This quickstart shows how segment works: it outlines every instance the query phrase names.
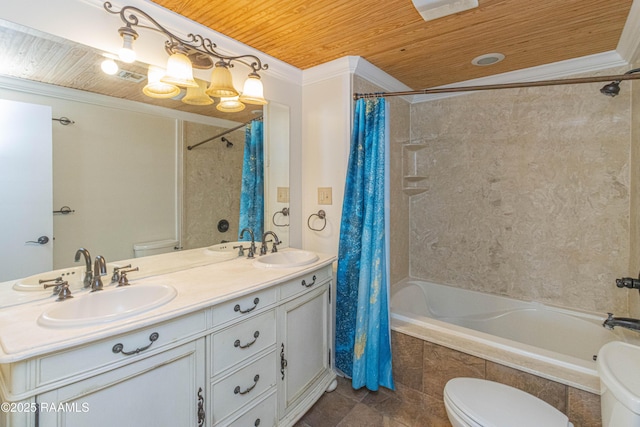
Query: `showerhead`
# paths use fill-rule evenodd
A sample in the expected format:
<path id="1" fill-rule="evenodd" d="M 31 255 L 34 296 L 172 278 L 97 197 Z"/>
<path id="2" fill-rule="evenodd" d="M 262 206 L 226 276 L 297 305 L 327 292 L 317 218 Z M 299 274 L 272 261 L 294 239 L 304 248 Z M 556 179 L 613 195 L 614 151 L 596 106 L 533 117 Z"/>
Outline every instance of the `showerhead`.
<path id="1" fill-rule="evenodd" d="M 608 96 L 614 97 L 618 95 L 620 91 L 620 81 L 616 81 L 608 84 L 602 87 L 600 90 L 601 93 Z"/>
<path id="2" fill-rule="evenodd" d="M 226 138 L 227 137 L 222 137 L 221 140 L 226 143 L 226 145 L 228 148 L 233 146 L 233 143 Z"/>

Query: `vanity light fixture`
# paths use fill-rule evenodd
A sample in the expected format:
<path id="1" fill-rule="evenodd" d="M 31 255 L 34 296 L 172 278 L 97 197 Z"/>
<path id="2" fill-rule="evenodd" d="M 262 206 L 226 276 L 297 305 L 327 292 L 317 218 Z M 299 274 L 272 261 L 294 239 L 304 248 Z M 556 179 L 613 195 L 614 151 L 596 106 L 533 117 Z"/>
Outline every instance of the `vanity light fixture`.
<path id="1" fill-rule="evenodd" d="M 238 96 L 232 97 L 221 97 L 219 102 L 216 107 L 219 111 L 226 112 L 237 112 L 241 111 L 245 109 L 245 104 L 239 101 Z"/>
<path id="2" fill-rule="evenodd" d="M 210 85 L 202 95 L 185 96 L 182 101 L 198 99 L 199 105 L 205 105 L 203 96 L 222 98 L 217 109 L 232 108 L 225 111 L 241 111 L 244 107 L 244 103 L 260 105 L 268 104 L 263 95 L 263 86 L 258 72 L 269 68 L 257 56 L 250 54 L 234 56 L 224 55 L 216 50 L 217 46 L 211 40 L 200 35 L 191 33 L 184 39 L 170 32 L 144 11 L 132 6 L 125 6 L 116 11 L 110 1 L 104 2 L 104 9 L 111 14 L 118 14 L 125 25 L 117 30 L 123 40 L 123 46 L 119 52 L 122 62 L 134 62 L 136 57 L 133 44 L 139 35 L 136 29 L 145 29 L 158 32 L 167 37 L 163 48 L 170 56 L 167 62 L 165 74 L 157 79 L 158 69 L 149 70 L 149 83 L 143 91 L 148 96 L 156 98 L 168 98 L 182 87 L 195 89 L 194 93 L 202 89 L 193 77 L 193 68 L 202 69 L 213 68 Z M 241 64 L 251 69 L 244 84 L 243 92 L 239 93 L 235 88 L 230 69 L 237 64 Z M 236 98 L 231 100 L 226 98 Z"/>
<path id="3" fill-rule="evenodd" d="M 116 62 L 111 58 L 105 58 L 101 63 L 101 68 L 104 73 L 110 75 L 114 75 L 118 72 L 119 68 Z"/>
<path id="4" fill-rule="evenodd" d="M 197 81 L 198 86 L 194 87 L 188 87 L 187 90 L 186 95 L 182 98 L 182 102 L 191 105 L 198 105 L 202 106 L 206 105 L 210 105 L 214 103 L 214 100 L 208 96 L 205 92 L 206 88 L 206 81 Z"/>

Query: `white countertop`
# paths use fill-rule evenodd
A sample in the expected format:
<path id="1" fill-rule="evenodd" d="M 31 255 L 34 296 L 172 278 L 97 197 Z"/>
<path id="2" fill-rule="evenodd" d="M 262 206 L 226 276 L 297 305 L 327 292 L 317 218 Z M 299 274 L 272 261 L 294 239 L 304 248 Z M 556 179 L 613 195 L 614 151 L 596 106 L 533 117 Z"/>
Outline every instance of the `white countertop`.
<path id="1" fill-rule="evenodd" d="M 192 250 L 116 262 L 122 265 L 131 263 L 142 271 L 129 273 L 130 286 L 142 286 L 150 284 L 172 285 L 177 291 L 176 297 L 168 303 L 143 313 L 104 324 L 81 327 L 52 328 L 39 325 L 37 319 L 44 312 L 56 305 L 66 303 L 55 301 L 55 296 L 48 296 L 44 299 L 35 292 L 18 292 L 11 287 L 15 281 L 0 283 L 0 298 L 32 298 L 26 302 L 0 309 L 0 363 L 11 363 L 105 338 L 168 320 L 269 287 L 318 268 L 331 264 L 336 256 L 318 253 L 319 261 L 304 266 L 291 268 L 260 268 L 253 265 L 254 261 L 245 257 L 222 261 L 206 253 L 204 249 Z M 115 289 L 115 285 L 108 285 L 110 276 L 105 276 L 103 293 Z M 79 299 L 88 292 L 84 290 L 73 294 Z"/>

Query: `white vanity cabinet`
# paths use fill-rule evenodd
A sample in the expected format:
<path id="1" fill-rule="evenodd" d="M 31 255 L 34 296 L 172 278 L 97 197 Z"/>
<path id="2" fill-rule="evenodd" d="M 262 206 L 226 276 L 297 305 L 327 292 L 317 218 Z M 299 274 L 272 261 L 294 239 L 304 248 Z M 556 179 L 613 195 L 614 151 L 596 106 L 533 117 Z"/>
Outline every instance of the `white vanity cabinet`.
<path id="1" fill-rule="evenodd" d="M 204 337 L 155 355 L 37 396 L 37 402 L 40 407 L 38 426 L 74 427 L 123 426 L 198 426 L 199 407 L 204 407 Z"/>
<path id="2" fill-rule="evenodd" d="M 327 266 L 284 284 L 281 288 L 281 304 L 278 310 L 278 345 L 277 350 L 279 355 L 278 390 L 278 409 L 280 417 L 280 425 L 290 426 L 308 410 L 335 379 L 331 369 L 330 360 L 331 351 L 329 346 L 332 326 L 330 321 L 331 267 Z"/>
<path id="3" fill-rule="evenodd" d="M 335 379 L 330 362 L 331 319 L 330 296 L 332 269 L 329 263 L 296 275 L 283 273 L 281 280 L 271 280 L 271 286 L 257 285 L 254 291 L 230 300 L 222 297 L 191 312 L 156 323 L 148 322 L 140 328 L 70 346 L 60 346 L 57 350 L 10 363 L 0 364 L 0 397 L 22 407 L 39 408 L 38 412 L 0 413 L 0 427 L 91 427 L 110 426 L 225 427 L 233 426 L 288 427 L 293 425 L 320 397 Z"/>
<path id="4" fill-rule="evenodd" d="M 214 318 L 222 322 L 231 317 L 234 323 L 227 323 L 210 336 L 211 374 L 211 392 L 209 398 L 212 415 L 207 425 L 217 426 L 256 426 L 265 427 L 293 425 L 323 393 L 335 378 L 330 366 L 330 311 L 329 299 L 332 269 L 326 266 L 284 283 L 267 291 L 245 296 L 214 308 Z"/>

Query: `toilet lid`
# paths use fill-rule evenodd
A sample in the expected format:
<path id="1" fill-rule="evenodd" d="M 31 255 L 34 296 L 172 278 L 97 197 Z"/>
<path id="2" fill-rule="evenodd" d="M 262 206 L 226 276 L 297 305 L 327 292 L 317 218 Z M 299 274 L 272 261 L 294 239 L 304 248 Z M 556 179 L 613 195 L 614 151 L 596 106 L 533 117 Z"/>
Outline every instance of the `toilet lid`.
<path id="1" fill-rule="evenodd" d="M 566 415 L 545 402 L 521 390 L 496 382 L 472 378 L 454 378 L 447 383 L 444 390 L 445 397 L 455 407 L 450 409 L 461 413 L 479 425 L 485 427 L 541 427 L 568 427 L 568 419 Z"/>

